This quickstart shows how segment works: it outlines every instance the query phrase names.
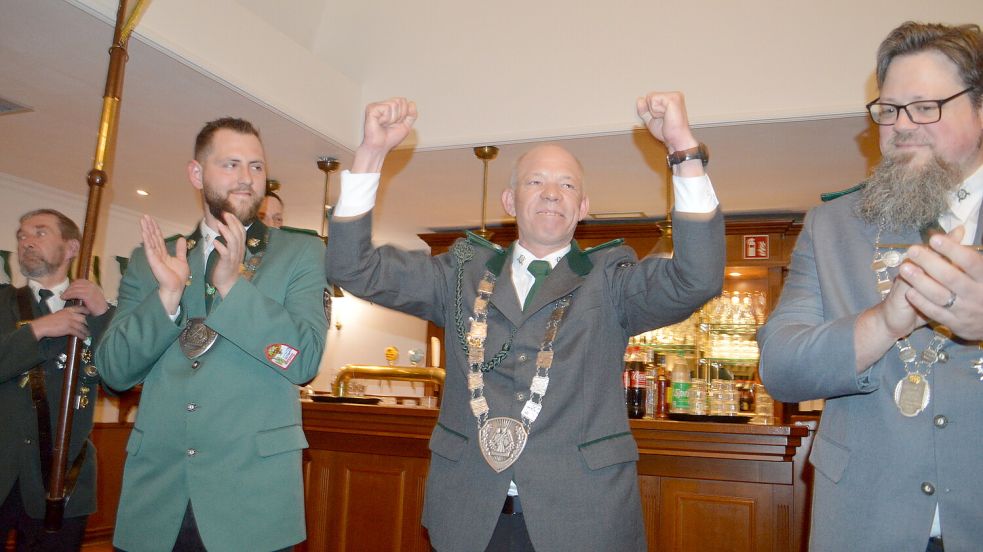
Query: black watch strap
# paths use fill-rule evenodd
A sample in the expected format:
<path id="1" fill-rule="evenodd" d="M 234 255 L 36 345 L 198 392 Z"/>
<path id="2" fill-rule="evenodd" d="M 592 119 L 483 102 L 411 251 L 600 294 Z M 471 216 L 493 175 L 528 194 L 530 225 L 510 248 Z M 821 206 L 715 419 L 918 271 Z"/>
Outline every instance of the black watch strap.
<path id="1" fill-rule="evenodd" d="M 678 150 L 667 155 L 667 162 L 670 168 L 683 162 L 695 159 L 700 159 L 705 168 L 709 161 L 709 152 L 705 144 L 701 142 L 695 147 L 683 150 Z"/>

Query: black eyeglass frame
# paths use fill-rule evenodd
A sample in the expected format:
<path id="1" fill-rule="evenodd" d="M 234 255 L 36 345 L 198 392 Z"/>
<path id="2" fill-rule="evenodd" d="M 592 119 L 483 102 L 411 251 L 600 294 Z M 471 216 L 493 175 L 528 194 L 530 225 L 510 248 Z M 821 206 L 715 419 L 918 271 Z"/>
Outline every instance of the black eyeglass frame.
<path id="1" fill-rule="evenodd" d="M 942 112 L 942 106 L 951 101 L 973 90 L 975 87 L 969 87 L 959 92 L 942 100 L 917 100 L 904 105 L 900 105 L 881 102 L 879 97 L 866 104 L 866 109 L 872 121 L 879 126 L 892 126 L 897 123 L 899 117 L 902 109 L 913 124 L 933 124 L 941 120 Z M 937 105 L 938 111 L 938 118 L 932 121 L 919 122 L 914 120 L 908 107 L 920 103 L 933 103 Z M 875 105 L 882 105 L 891 107 L 895 109 L 895 113 L 894 120 L 889 123 L 878 122 L 870 108 Z"/>

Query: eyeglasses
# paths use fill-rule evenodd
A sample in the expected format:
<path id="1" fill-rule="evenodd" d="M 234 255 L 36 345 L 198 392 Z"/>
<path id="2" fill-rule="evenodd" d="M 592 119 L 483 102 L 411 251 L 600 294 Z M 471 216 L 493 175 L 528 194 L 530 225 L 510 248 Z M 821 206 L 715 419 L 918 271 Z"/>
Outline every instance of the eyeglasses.
<path id="1" fill-rule="evenodd" d="M 941 119 L 942 106 L 950 101 L 971 91 L 974 87 L 970 87 L 947 98 L 940 100 L 921 100 L 902 105 L 880 103 L 878 98 L 867 104 L 866 107 L 872 120 L 875 124 L 887 126 L 893 125 L 897 122 L 900 111 L 904 111 L 912 123 L 919 124 L 929 124 L 937 122 Z"/>

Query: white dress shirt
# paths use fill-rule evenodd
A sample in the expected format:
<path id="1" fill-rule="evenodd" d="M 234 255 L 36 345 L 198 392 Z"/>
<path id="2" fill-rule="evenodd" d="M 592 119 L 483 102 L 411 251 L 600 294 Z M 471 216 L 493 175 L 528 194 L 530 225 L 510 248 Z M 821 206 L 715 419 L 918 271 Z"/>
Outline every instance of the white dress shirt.
<path id="1" fill-rule="evenodd" d="M 28 280 L 28 285 L 32 292 L 36 302 L 40 302 L 39 289 L 48 289 L 54 294 L 48 298 L 47 303 L 48 309 L 52 314 L 61 310 L 65 307 L 66 302 L 60 295 L 65 292 L 69 286 L 70 281 L 67 277 L 63 282 L 51 288 L 44 288 L 44 286 L 35 280 Z"/>

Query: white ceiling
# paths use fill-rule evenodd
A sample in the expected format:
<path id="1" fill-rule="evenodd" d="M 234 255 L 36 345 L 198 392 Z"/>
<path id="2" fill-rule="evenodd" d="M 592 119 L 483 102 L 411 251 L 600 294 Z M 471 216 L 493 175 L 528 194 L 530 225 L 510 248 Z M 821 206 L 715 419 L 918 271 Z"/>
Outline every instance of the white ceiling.
<path id="1" fill-rule="evenodd" d="M 678 5 L 659 1 L 602 3 L 506 0 L 489 13 L 486 5 L 444 0 L 419 5 L 391 0 L 292 0 L 279 2 L 256 0 L 154 0 L 129 47 L 115 170 L 105 201 L 190 227 L 200 215 L 197 198 L 183 174 L 195 133 L 205 121 L 224 115 L 244 116 L 261 128 L 273 177 L 281 181 L 288 225 L 319 229 L 324 176 L 314 165 L 317 155 L 333 155 L 349 166 L 365 101 L 398 94 L 414 98 L 422 110 L 415 149 L 397 150 L 387 163 L 375 227 L 378 239 L 420 247 L 412 235 L 431 229 L 479 224 L 482 167 L 469 146 L 496 142 L 503 150 L 490 167 L 489 222 L 507 217 L 497 201 L 516 157 L 534 140 L 559 139 L 585 163 L 593 213 L 639 211 L 656 218 L 666 213 L 664 151 L 646 132 L 631 129 L 634 96 L 669 83 L 653 64 L 675 69 L 698 125 L 697 136 L 711 148 L 710 172 L 725 212 L 802 211 L 816 204 L 819 192 L 848 187 L 861 180 L 877 156 L 871 126 L 859 113 L 869 92 L 874 47 L 884 31 L 906 17 L 871 24 L 870 17 L 851 20 L 843 0 L 782 15 L 789 4 L 752 0 L 754 9 L 773 8 L 757 27 L 714 36 L 707 25 L 760 15 L 739 14 L 735 4 L 705 20 L 653 21 L 655 11 L 673 10 Z M 0 116 L 0 172 L 83 195 L 94 149 L 112 30 L 107 14 L 114 10 L 112 0 L 0 0 L 0 97 L 32 107 L 29 113 Z M 941 12 L 937 18 L 983 19 L 983 2 L 937 2 L 914 10 Z M 709 64 L 688 59 L 684 47 L 653 44 L 655 33 L 686 36 L 715 52 Z M 844 24 L 820 31 L 800 19 L 807 16 L 827 21 L 839 16 Z M 834 51 L 853 35 L 859 50 L 847 59 Z M 801 64 L 832 77 L 803 79 Z M 650 75 L 618 73 L 625 65 L 649 68 Z M 845 89 L 824 103 L 817 90 Z M 785 63 L 770 66 L 762 61 L 778 55 Z M 137 187 L 152 192 L 148 199 L 135 195 Z M 337 194 L 338 175 L 332 176 L 332 197 Z M 905 0 L 902 7 L 923 5 Z"/>

